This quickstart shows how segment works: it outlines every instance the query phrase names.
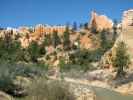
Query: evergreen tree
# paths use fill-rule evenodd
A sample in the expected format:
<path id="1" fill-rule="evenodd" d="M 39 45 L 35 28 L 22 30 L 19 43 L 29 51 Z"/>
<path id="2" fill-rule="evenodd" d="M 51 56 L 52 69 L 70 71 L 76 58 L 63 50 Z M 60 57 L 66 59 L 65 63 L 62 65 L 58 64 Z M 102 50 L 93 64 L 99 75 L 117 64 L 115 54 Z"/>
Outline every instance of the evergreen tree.
<path id="1" fill-rule="evenodd" d="M 72 30 L 73 32 L 77 31 L 77 23 L 75 21 L 73 24 Z"/>
<path id="2" fill-rule="evenodd" d="M 88 23 L 85 23 L 84 25 L 84 29 L 88 30 Z"/>
<path id="3" fill-rule="evenodd" d="M 12 37 L 11 33 L 5 33 L 5 37 L 1 38 L 0 39 L 0 59 L 5 60 L 10 62 L 19 61 L 20 59 L 19 54 L 21 51 L 21 45 L 19 41 L 12 39 L 11 35 Z"/>
<path id="4" fill-rule="evenodd" d="M 53 32 L 52 43 L 55 48 L 56 48 L 57 45 L 61 44 L 61 41 L 59 36 L 58 35 L 57 31 L 55 31 Z"/>
<path id="5" fill-rule="evenodd" d="M 43 45 L 48 46 L 52 44 L 52 42 L 51 35 L 49 33 L 47 36 L 46 34 L 43 41 Z"/>
<path id="6" fill-rule="evenodd" d="M 80 23 L 79 28 L 83 29 L 82 28 L 85 26 L 81 23 Z"/>
<path id="7" fill-rule="evenodd" d="M 35 62 L 37 62 L 37 58 L 40 57 L 40 49 L 38 43 L 34 41 L 32 41 L 28 47 L 27 50 L 28 48 L 28 52 L 32 61 Z"/>
<path id="8" fill-rule="evenodd" d="M 113 44 L 112 40 L 107 39 L 107 34 L 109 34 L 108 30 L 104 30 L 100 32 L 100 38 L 101 42 L 100 45 L 101 43 L 101 48 L 103 52 L 105 52 L 110 49 L 113 45 Z"/>
<path id="9" fill-rule="evenodd" d="M 42 55 L 46 54 L 45 44 L 44 46 L 43 42 L 40 46 L 40 54 Z"/>
<path id="10" fill-rule="evenodd" d="M 106 48 L 107 43 L 107 39 L 106 34 L 107 34 L 105 30 L 103 30 L 100 34 L 101 43 L 99 44 L 101 44 L 101 48 L 104 49 Z"/>
<path id="11" fill-rule="evenodd" d="M 92 20 L 91 28 L 91 32 L 94 33 L 99 33 L 97 31 L 97 27 L 96 20 Z"/>
<path id="12" fill-rule="evenodd" d="M 69 27 L 67 26 L 65 31 L 63 35 L 63 44 L 64 50 L 66 50 L 70 49 L 70 36 Z"/>
<path id="13" fill-rule="evenodd" d="M 114 43 L 117 37 L 117 24 L 118 26 L 117 20 L 114 20 L 113 29 L 113 39 Z"/>
<path id="14" fill-rule="evenodd" d="M 125 73 L 124 69 L 125 69 L 129 66 L 130 60 L 128 53 L 127 55 L 127 50 L 126 46 L 124 42 L 120 42 L 119 41 L 118 46 L 116 49 L 116 54 L 114 58 L 113 59 L 113 65 L 116 69 L 117 70 L 117 74 L 116 77 L 122 77 Z"/>

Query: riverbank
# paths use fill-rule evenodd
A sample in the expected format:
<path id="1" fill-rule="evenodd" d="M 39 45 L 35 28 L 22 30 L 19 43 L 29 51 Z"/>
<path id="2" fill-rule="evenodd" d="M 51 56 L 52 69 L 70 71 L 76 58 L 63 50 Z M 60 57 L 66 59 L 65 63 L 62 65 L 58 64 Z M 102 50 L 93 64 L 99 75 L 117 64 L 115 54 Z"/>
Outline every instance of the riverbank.
<path id="1" fill-rule="evenodd" d="M 111 70 L 103 69 L 99 69 L 101 70 L 97 70 L 89 72 L 84 75 L 83 74 L 84 78 L 76 78 L 68 77 L 64 76 L 63 78 L 59 77 L 48 77 L 51 79 L 58 80 L 62 80 L 66 82 L 76 84 L 80 84 L 92 87 L 97 87 L 107 89 L 121 94 L 122 95 L 133 95 L 133 82 L 131 80 L 132 80 L 129 76 L 126 80 L 126 78 L 114 80 L 115 72 L 114 72 Z M 91 93 L 92 95 L 94 91 L 92 91 Z M 130 81 L 129 80 L 128 78 L 130 78 Z"/>
<path id="2" fill-rule="evenodd" d="M 123 87 L 123 85 L 119 86 L 116 88 L 105 82 L 100 81 L 96 80 L 98 81 L 90 81 L 83 79 L 76 79 L 65 77 L 63 80 L 58 78 L 58 79 L 55 80 L 64 81 L 70 85 L 71 92 L 72 90 L 74 95 L 75 93 L 76 100 L 119 100 L 116 98 L 124 98 L 120 100 L 131 100 L 133 99 L 133 95 L 129 95 L 133 93 L 131 92 L 133 89 L 129 87 L 128 86 L 129 83 L 125 85 L 124 86 L 126 87 Z M 52 77 L 51 77 L 51 79 L 56 79 Z M 97 98 L 103 98 L 101 99 L 95 99 Z M 123 99 L 125 98 L 127 97 L 127 99 Z M 129 91 L 126 91 L 127 90 Z M 105 98 L 107 99 L 104 99 Z"/>

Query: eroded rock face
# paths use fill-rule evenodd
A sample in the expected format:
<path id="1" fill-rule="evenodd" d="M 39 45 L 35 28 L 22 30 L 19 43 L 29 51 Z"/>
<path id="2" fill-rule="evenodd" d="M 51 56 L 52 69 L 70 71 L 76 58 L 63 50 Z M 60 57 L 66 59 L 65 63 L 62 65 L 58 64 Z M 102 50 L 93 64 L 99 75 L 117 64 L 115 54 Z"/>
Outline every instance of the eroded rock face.
<path id="1" fill-rule="evenodd" d="M 127 28 L 129 26 L 133 26 L 133 9 L 128 10 L 123 12 L 122 24 L 122 28 Z"/>
<path id="2" fill-rule="evenodd" d="M 92 48 L 93 47 L 93 43 L 90 37 L 89 39 L 87 35 L 85 35 L 81 37 L 80 40 L 80 44 L 81 48 L 86 48 L 84 49 Z"/>
<path id="3" fill-rule="evenodd" d="M 88 27 L 94 27 L 92 26 L 96 27 L 97 30 L 110 29 L 112 28 L 113 24 L 112 20 L 110 20 L 107 16 L 103 15 L 99 15 L 94 11 L 92 11 L 91 16 L 90 26 Z"/>

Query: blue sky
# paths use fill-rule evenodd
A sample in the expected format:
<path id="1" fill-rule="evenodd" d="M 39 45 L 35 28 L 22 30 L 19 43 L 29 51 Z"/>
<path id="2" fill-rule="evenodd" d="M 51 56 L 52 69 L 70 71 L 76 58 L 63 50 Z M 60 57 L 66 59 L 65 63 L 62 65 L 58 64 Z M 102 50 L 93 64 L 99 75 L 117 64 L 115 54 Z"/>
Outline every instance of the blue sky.
<path id="1" fill-rule="evenodd" d="M 12 27 L 16 27 L 24 25 L 33 26 L 37 24 L 48 24 L 53 25 L 62 24 L 66 24 L 67 22 L 72 23 L 75 21 L 78 23 L 84 23 L 89 21 L 90 19 L 90 14 L 92 10 L 94 10 L 101 14 L 105 14 L 112 19 L 115 19 L 120 20 L 122 15 L 122 13 L 123 11 L 128 9 L 133 8 L 133 0 L 0 0 L 0 27 L 8 27 L 8 26 Z"/>

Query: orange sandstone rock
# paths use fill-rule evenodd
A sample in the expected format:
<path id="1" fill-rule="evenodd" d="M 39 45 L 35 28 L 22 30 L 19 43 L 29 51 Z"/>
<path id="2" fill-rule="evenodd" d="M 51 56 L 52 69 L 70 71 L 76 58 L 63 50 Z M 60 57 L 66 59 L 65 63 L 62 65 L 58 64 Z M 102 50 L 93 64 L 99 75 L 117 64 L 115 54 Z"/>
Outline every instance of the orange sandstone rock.
<path id="1" fill-rule="evenodd" d="M 110 29 L 112 28 L 113 24 L 112 20 L 110 20 L 107 16 L 103 15 L 99 15 L 94 11 L 92 11 L 91 16 L 90 27 L 94 27 L 92 26 L 96 27 L 97 30 Z"/>

